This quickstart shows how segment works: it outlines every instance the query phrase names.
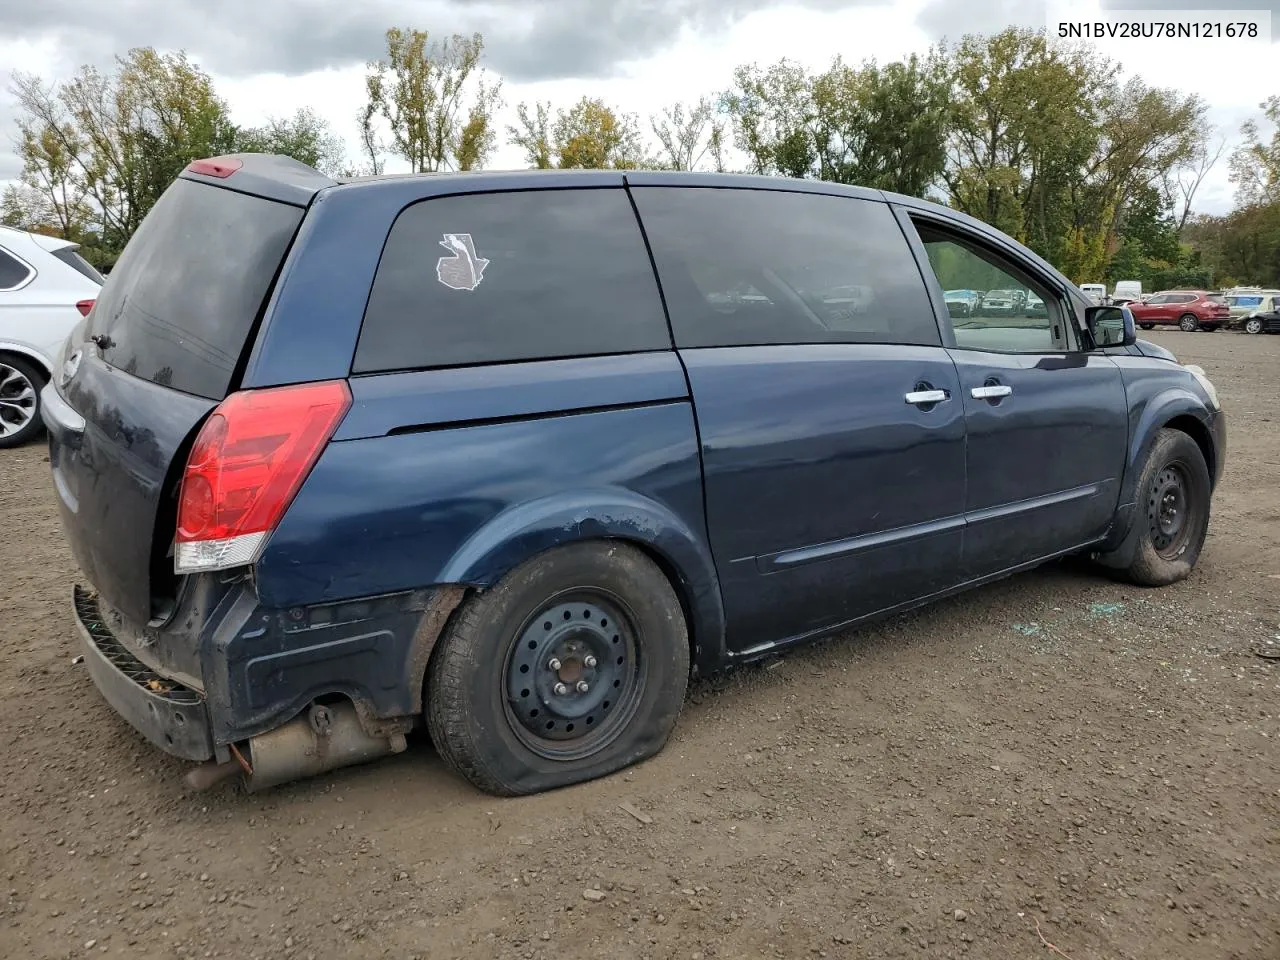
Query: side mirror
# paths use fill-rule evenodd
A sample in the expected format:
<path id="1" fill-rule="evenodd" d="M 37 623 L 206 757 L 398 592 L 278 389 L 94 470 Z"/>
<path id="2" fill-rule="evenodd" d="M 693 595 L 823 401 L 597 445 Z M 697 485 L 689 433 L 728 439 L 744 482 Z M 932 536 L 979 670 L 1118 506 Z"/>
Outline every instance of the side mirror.
<path id="1" fill-rule="evenodd" d="M 1086 324 L 1096 347 L 1102 348 L 1106 347 L 1129 346 L 1137 342 L 1136 324 L 1131 311 L 1125 306 L 1095 306 L 1086 308 Z"/>

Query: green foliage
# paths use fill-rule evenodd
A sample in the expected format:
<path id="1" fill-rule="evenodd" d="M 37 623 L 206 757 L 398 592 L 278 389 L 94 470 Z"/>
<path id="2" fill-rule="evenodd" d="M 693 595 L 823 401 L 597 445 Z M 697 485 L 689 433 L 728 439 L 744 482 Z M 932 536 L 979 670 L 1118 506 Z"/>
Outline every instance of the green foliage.
<path id="1" fill-rule="evenodd" d="M 1280 95 L 1273 95 L 1260 105 L 1267 122 L 1275 128 L 1268 140 L 1262 138 L 1256 121 L 1250 120 L 1243 125 L 1244 143 L 1234 152 L 1230 162 L 1232 178 L 1237 186 L 1238 198 L 1243 205 L 1276 203 L 1280 201 Z"/>
<path id="2" fill-rule="evenodd" d="M 346 154 L 342 140 L 332 130 L 327 121 L 307 107 L 299 110 L 290 118 L 271 118 L 263 127 L 240 129 L 236 135 L 236 152 L 248 152 L 278 154 L 290 157 L 331 176 L 339 174 L 345 164 Z"/>
<path id="3" fill-rule="evenodd" d="M 427 30 L 392 28 L 386 32 L 387 59 L 369 62 L 366 78 L 367 105 L 360 111 L 361 139 L 374 173 L 381 171 L 383 149 L 388 145 L 395 155 L 408 162 L 413 172 L 479 169 L 491 153 L 497 141 L 492 116 L 501 103 L 500 83 L 487 84 L 482 66 L 483 39 L 479 33 L 466 37 L 458 34 L 438 42 L 431 40 Z M 385 143 L 377 128 L 384 123 L 391 139 Z"/>
<path id="4" fill-rule="evenodd" d="M 19 148 L 24 164 L 21 183 L 28 190 L 40 193 L 40 218 L 56 226 L 60 235 L 76 240 L 93 233 L 107 250 L 120 250 L 162 192 L 191 160 L 227 152 L 234 147 L 236 131 L 208 76 L 182 53 L 161 54 L 150 48 L 139 48 L 116 60 L 115 68 L 107 74 L 85 65 L 66 83 L 51 87 L 34 75 L 14 74 L 13 87 L 19 110 Z M 17 203 L 31 215 L 32 204 L 8 197 L 5 210 Z"/>
<path id="5" fill-rule="evenodd" d="M 801 66 L 784 59 L 765 69 L 752 64 L 735 70 L 733 87 L 720 96 L 721 107 L 732 119 L 735 144 L 748 155 L 752 171 L 853 183 L 922 196 L 943 171 L 948 113 L 948 79 L 943 58 L 932 53 L 923 60 L 913 55 L 905 62 L 881 66 L 872 61 L 855 68 L 837 58 L 827 71 L 810 76 Z"/>
<path id="6" fill-rule="evenodd" d="M 1160 197 L 1152 210 L 1153 189 L 1181 167 L 1202 161 L 1205 151 L 1204 105 L 1196 98 L 1147 87 L 1137 78 L 1120 84 L 1116 66 L 1087 48 L 1050 45 L 1043 32 L 1012 28 L 993 36 L 966 36 L 951 59 L 954 82 L 953 125 L 945 179 L 951 204 L 1012 234 L 1081 283 L 1099 278 L 1126 238 L 1138 245 L 1125 256 L 1145 258 L 1170 255 L 1177 240 L 1169 234 L 1168 197 Z"/>
<path id="7" fill-rule="evenodd" d="M 553 119 L 551 103 L 537 103 L 532 114 L 524 103 L 517 107 L 519 126 L 508 127 L 509 141 L 523 149 L 531 168 L 630 169 L 653 166 L 655 162 L 648 158 L 638 120 L 633 115 L 616 112 L 601 100 L 584 97 L 569 108 L 557 111 Z"/>
<path id="8" fill-rule="evenodd" d="M 665 108 L 660 116 L 651 118 L 651 126 L 660 146 L 661 153 L 657 163 L 665 169 L 684 171 L 697 170 L 707 158 L 716 172 L 725 172 L 726 125 L 724 119 L 718 115 L 716 106 L 710 98 L 704 96 L 695 104 L 676 103 Z"/>

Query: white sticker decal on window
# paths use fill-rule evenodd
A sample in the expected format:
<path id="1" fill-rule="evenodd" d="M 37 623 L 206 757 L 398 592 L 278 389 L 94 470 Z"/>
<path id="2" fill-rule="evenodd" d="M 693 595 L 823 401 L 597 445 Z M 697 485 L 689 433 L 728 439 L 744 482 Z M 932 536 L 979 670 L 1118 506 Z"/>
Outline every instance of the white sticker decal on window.
<path id="1" fill-rule="evenodd" d="M 477 256 L 471 235 L 446 233 L 439 245 L 452 252 L 452 256 L 440 257 L 437 264 L 437 274 L 439 282 L 452 289 L 467 291 L 474 290 L 482 280 L 484 270 L 491 261 Z"/>

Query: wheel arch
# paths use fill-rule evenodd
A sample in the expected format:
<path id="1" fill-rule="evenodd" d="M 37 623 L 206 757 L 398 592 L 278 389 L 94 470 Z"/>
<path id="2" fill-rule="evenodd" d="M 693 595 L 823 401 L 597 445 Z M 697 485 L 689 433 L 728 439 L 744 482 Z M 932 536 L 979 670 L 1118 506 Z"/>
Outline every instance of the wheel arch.
<path id="1" fill-rule="evenodd" d="M 41 355 L 32 349 L 6 341 L 0 341 L 0 358 L 7 357 L 13 357 L 32 364 L 43 377 L 46 383 L 52 378 L 50 363 Z"/>
<path id="2" fill-rule="evenodd" d="M 725 654 L 725 616 L 715 567 L 707 544 L 694 528 L 666 505 L 626 489 L 610 488 L 551 496 L 514 506 L 495 516 L 462 544 L 442 569 L 438 582 L 482 590 L 495 584 L 511 570 L 530 559 L 555 547 L 595 540 L 616 540 L 635 547 L 653 561 L 667 578 L 680 601 L 688 627 L 691 664 L 701 673 L 710 673 L 722 664 Z"/>
<path id="3" fill-rule="evenodd" d="M 1162 428 L 1176 430 L 1187 434 L 1195 441 L 1205 459 L 1209 471 L 1211 487 L 1216 476 L 1217 454 L 1211 432 L 1203 421 L 1190 413 L 1179 413 L 1162 424 Z"/>
<path id="4" fill-rule="evenodd" d="M 1212 477 L 1216 463 L 1216 453 L 1208 422 L 1211 415 L 1204 399 L 1186 387 L 1179 385 L 1164 390 L 1151 397 L 1136 418 L 1131 434 L 1121 504 L 1133 501 L 1136 483 L 1159 431 L 1166 428 L 1179 430 L 1192 436 L 1204 454 Z"/>

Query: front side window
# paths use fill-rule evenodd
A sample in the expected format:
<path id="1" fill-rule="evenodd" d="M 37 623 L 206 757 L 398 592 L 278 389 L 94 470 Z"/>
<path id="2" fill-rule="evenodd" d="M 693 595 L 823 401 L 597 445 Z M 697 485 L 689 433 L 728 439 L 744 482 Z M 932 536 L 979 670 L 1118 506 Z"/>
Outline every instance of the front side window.
<path id="1" fill-rule="evenodd" d="M 943 289 L 965 288 L 977 291 L 977 299 L 971 307 L 958 309 L 956 301 L 947 297 L 947 309 L 958 348 L 1016 353 L 1062 352 L 1074 346 L 1064 319 L 1067 315 L 1059 295 L 1021 269 L 963 236 L 919 222 L 917 227 L 935 277 Z"/>
<path id="2" fill-rule="evenodd" d="M 767 190 L 648 187 L 633 190 L 657 266 L 677 345 L 682 348 L 827 343 L 941 344 L 926 288 L 901 229 L 886 203 L 862 199 Z"/>
<path id="3" fill-rule="evenodd" d="M 28 278 L 31 272 L 30 268 L 24 263 L 3 250 L 0 250 L 0 291 L 14 289 L 23 284 Z"/>
<path id="4" fill-rule="evenodd" d="M 422 201 L 404 210 L 393 225 L 372 287 L 352 371 L 362 373 L 663 350 L 672 347 L 656 280 L 633 209 L 622 188 L 561 189 L 450 196 Z"/>

